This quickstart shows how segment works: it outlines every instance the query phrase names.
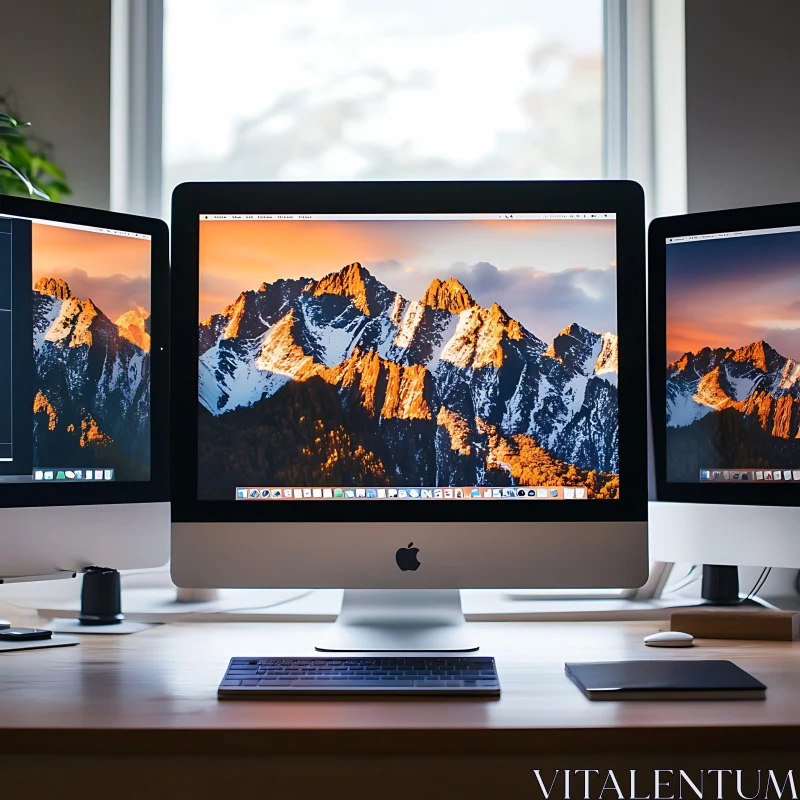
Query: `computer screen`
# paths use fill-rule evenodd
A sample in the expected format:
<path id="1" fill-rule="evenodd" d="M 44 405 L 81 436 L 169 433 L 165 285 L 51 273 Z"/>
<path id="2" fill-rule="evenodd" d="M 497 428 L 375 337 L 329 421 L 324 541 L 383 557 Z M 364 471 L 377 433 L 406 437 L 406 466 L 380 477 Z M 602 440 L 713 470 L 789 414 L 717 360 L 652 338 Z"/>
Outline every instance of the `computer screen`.
<path id="1" fill-rule="evenodd" d="M 800 248 L 800 227 L 784 227 L 666 238 L 666 392 L 666 480 L 677 483 L 753 484 L 800 483 Z"/>
<path id="2" fill-rule="evenodd" d="M 251 502 L 365 500 L 381 501 L 590 500 L 619 498 L 618 365 L 616 254 L 615 213 L 462 214 L 206 214 L 200 215 L 198 341 L 198 499 Z"/>
<path id="3" fill-rule="evenodd" d="M 141 233 L 75 225 L 51 220 L 0 215 L 0 481 L 7 483 L 68 484 L 150 480 L 150 313 L 151 237 Z"/>

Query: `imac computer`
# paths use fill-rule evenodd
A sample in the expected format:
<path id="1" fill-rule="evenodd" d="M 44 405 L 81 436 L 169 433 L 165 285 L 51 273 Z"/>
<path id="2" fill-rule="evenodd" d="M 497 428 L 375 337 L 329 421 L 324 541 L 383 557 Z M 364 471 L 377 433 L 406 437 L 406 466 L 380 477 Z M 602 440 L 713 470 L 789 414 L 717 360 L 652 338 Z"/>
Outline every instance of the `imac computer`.
<path id="1" fill-rule="evenodd" d="M 796 507 L 800 504 L 800 203 L 654 219 L 649 230 L 649 285 L 651 401 L 657 497 L 650 510 L 651 555 L 655 560 L 704 564 L 703 597 L 712 604 L 739 603 L 737 566 L 800 567 L 800 532 Z"/>
<path id="2" fill-rule="evenodd" d="M 0 579 L 69 574 L 99 564 L 116 569 L 153 567 L 167 563 L 169 551 L 168 458 L 168 230 L 162 221 L 25 199 L 0 197 Z"/>
<path id="3" fill-rule="evenodd" d="M 518 182 L 221 183 L 182 184 L 173 194 L 172 261 L 172 576 L 181 587 L 344 587 L 342 613 L 325 650 L 465 650 L 459 588 L 634 587 L 647 580 L 646 365 L 643 193 L 631 182 Z"/>

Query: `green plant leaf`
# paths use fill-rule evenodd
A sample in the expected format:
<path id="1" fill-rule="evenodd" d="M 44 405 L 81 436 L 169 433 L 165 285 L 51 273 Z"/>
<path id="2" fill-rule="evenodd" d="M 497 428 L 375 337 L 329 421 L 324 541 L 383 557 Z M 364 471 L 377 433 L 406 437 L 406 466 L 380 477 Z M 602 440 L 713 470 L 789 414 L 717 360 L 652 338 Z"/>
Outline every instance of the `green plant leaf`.
<path id="1" fill-rule="evenodd" d="M 43 158 L 39 162 L 39 169 L 44 172 L 62 181 L 66 181 L 66 176 L 63 170 L 51 162 Z"/>
<path id="2" fill-rule="evenodd" d="M 10 163 L 4 159 L 0 158 L 0 168 L 5 168 L 14 173 L 25 186 L 27 188 L 29 195 L 35 195 L 45 200 L 50 200 L 49 196 L 42 190 L 36 186 L 21 172 Z"/>
<path id="3" fill-rule="evenodd" d="M 46 200 L 59 201 L 64 196 L 72 193 L 63 171 L 49 159 L 53 147 L 49 142 L 30 135 L 25 129 L 31 128 L 29 122 L 22 122 L 7 112 L 9 108 L 5 100 L 0 96 L 0 107 L 5 111 L 0 111 L 0 194 L 37 197 Z"/>
<path id="4" fill-rule="evenodd" d="M 29 179 L 18 170 L 10 163 L 4 159 L 0 158 L 0 167 L 3 167 L 11 171 L 24 183 L 28 190 L 29 194 L 34 194 L 34 188 Z"/>
<path id="5" fill-rule="evenodd" d="M 0 124 L 6 132 L 4 135 L 22 135 L 19 130 L 21 128 L 30 128 L 30 122 L 22 123 L 8 116 L 6 119 L 0 119 Z"/>
<path id="6" fill-rule="evenodd" d="M 7 142 L 7 147 L 18 154 L 21 158 L 22 156 L 26 161 L 30 158 L 32 154 L 28 146 L 24 137 L 19 137 Z"/>
<path id="7" fill-rule="evenodd" d="M 45 188 L 50 192 L 54 190 L 63 195 L 70 195 L 73 193 L 72 190 L 65 182 L 54 180 L 55 181 L 50 181 L 46 184 Z"/>

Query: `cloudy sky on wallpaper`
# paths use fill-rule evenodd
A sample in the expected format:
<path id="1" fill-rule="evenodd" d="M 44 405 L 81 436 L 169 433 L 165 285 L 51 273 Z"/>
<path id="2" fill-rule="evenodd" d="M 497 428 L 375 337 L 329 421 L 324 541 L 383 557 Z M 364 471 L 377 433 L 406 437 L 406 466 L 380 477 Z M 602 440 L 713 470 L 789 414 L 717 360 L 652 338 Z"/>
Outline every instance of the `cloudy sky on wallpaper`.
<path id="1" fill-rule="evenodd" d="M 687 351 L 696 352 L 706 346 L 737 348 L 763 339 L 784 356 L 800 360 L 800 231 L 787 233 L 679 243 L 667 245 L 667 305 L 668 325 L 667 358 L 669 363 Z"/>

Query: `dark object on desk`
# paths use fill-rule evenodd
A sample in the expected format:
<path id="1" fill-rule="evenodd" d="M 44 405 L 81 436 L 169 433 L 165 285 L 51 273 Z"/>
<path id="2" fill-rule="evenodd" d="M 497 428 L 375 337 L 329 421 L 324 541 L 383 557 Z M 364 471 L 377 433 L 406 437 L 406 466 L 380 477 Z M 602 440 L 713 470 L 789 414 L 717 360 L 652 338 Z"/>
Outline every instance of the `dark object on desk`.
<path id="1" fill-rule="evenodd" d="M 43 629 L 23 628 L 14 628 L 10 627 L 0 631 L 0 641 L 20 641 L 43 640 L 52 638 L 52 631 Z"/>
<path id="2" fill-rule="evenodd" d="M 724 660 L 665 660 L 571 663 L 564 664 L 566 674 L 590 700 L 715 700 L 764 699 L 766 686 L 730 661 Z"/>
<path id="3" fill-rule="evenodd" d="M 366 695 L 426 695 L 499 696 L 500 690 L 494 659 L 490 657 L 392 657 L 331 658 L 327 657 L 293 658 L 232 658 L 218 691 L 218 698 L 263 699 L 283 695 L 313 694 Z"/>
<path id="4" fill-rule="evenodd" d="M 702 574 L 701 595 L 704 600 L 713 605 L 722 606 L 738 605 L 741 601 L 739 594 L 739 575 L 737 566 L 725 565 L 704 564 L 702 568 Z"/>
<path id="5" fill-rule="evenodd" d="M 84 572 L 81 596 L 81 607 L 79 615 L 79 620 L 82 625 L 111 625 L 121 623 L 124 619 L 121 609 L 121 598 L 120 573 L 114 569 L 92 566 Z"/>
<path id="6" fill-rule="evenodd" d="M 670 619 L 671 630 L 678 630 L 687 632 L 698 638 L 717 639 L 746 639 L 757 640 L 790 641 L 797 639 L 800 634 L 800 612 L 771 610 L 754 608 L 748 609 L 718 608 L 699 608 L 676 611 L 672 613 Z"/>

